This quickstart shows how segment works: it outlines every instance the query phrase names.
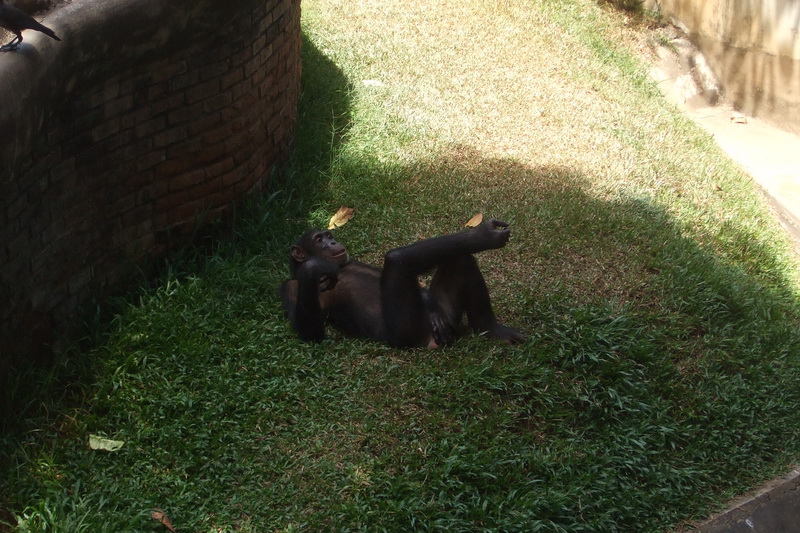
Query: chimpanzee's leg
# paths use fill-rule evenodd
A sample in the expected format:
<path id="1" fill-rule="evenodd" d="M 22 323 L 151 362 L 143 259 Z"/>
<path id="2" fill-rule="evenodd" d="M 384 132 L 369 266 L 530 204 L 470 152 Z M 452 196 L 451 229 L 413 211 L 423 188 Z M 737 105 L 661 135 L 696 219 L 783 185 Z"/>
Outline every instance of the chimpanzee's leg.
<path id="1" fill-rule="evenodd" d="M 431 288 L 434 297 L 442 310 L 453 318 L 453 325 L 457 324 L 462 314 L 466 312 L 471 326 L 476 330 L 509 342 L 519 342 L 525 338 L 517 332 L 497 323 L 492 311 L 487 288 L 472 254 L 485 250 L 501 248 L 507 243 L 510 235 L 507 223 L 492 219 L 475 228 L 448 235 L 431 238 L 389 251 L 384 258 L 384 266 L 381 279 L 381 303 L 388 331 L 389 343 L 395 346 L 426 346 L 432 338 L 433 327 L 418 282 L 418 276 L 432 269 L 437 269 Z"/>
<path id="2" fill-rule="evenodd" d="M 474 330 L 479 332 L 486 331 L 497 322 L 491 307 L 489 292 L 476 260 L 472 255 L 464 254 L 450 259 L 439 265 L 433 278 L 430 289 L 437 302 L 452 324 L 456 325 L 460 322 L 462 315 L 466 312 L 469 325 Z"/>
<path id="3" fill-rule="evenodd" d="M 409 255 L 410 250 L 406 247 L 390 251 L 386 254 L 381 279 L 381 303 L 388 333 L 388 343 L 393 346 L 404 347 L 423 346 L 428 344 L 433 333 L 418 278 L 419 272 L 415 267 L 415 263 Z"/>
<path id="4" fill-rule="evenodd" d="M 431 284 L 431 291 L 438 304 L 454 327 L 458 325 L 462 315 L 466 313 L 469 326 L 477 333 L 486 333 L 489 337 L 501 339 L 511 343 L 522 342 L 526 337 L 513 329 L 498 323 L 492 309 L 489 292 L 476 260 L 472 255 L 462 254 L 439 264 Z"/>

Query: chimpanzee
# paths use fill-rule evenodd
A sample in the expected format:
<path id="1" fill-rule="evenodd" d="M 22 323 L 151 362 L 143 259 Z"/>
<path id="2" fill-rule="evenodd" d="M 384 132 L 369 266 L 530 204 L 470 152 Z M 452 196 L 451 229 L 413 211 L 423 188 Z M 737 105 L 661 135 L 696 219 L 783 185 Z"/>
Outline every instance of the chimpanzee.
<path id="1" fill-rule="evenodd" d="M 469 324 L 474 331 L 510 343 L 521 343 L 526 337 L 516 330 L 498 323 L 493 312 L 487 287 L 473 254 L 505 246 L 511 236 L 507 222 L 492 219 L 474 227 L 452 234 L 422 240 L 407 246 L 396 248 L 385 254 L 383 270 L 350 259 L 344 246 L 336 241 L 330 231 L 311 230 L 302 235 L 290 252 L 291 279 L 281 285 L 283 305 L 294 329 L 302 340 L 321 341 L 325 334 L 325 324 L 329 322 L 347 334 L 377 340 L 396 347 L 438 347 L 452 342 L 462 315 L 466 313 Z M 420 285 L 418 276 L 436 268 L 429 289 Z"/>

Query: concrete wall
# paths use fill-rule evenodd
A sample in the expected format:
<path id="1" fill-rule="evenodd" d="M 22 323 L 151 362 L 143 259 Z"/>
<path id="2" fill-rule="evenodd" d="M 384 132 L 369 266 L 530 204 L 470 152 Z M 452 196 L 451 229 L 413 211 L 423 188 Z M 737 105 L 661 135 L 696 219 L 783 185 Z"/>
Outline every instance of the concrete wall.
<path id="1" fill-rule="evenodd" d="M 171 242 L 180 242 L 202 216 L 206 221 L 224 215 L 239 198 L 262 189 L 274 167 L 285 160 L 293 134 L 300 75 L 300 0 L 76 0 L 46 15 L 42 21 L 61 37 L 61 43 L 35 32 L 24 31 L 24 43 L 18 52 L 0 53 L 0 300 L 0 363 L 44 351 L 72 321 L 77 307 L 91 298 L 104 295 L 127 274 L 165 252 Z"/>
<path id="2" fill-rule="evenodd" d="M 654 10 L 678 21 L 708 60 L 711 67 L 722 85 L 725 98 L 741 111 L 765 119 L 794 132 L 800 133 L 800 0 L 646 0 L 645 7 Z"/>

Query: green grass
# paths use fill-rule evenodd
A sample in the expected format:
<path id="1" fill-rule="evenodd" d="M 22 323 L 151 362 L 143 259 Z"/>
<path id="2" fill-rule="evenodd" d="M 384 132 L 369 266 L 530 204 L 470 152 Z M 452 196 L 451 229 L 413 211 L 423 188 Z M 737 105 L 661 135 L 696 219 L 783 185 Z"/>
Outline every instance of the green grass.
<path id="1" fill-rule="evenodd" d="M 718 151 L 711 140 L 671 108 L 647 79 L 643 38 L 629 17 L 586 0 L 399 2 L 306 0 L 304 6 L 304 82 L 295 155 L 265 198 L 252 203 L 215 242 L 210 256 L 192 247 L 175 254 L 157 281 L 115 304 L 114 320 L 95 324 L 89 350 L 70 352 L 38 390 L 26 417 L 3 434 L 0 497 L 8 512 L 0 516 L 21 531 L 166 531 L 148 513 L 163 508 L 179 531 L 666 531 L 707 515 L 729 497 L 787 470 L 800 455 L 800 353 L 798 265 L 790 244 L 755 187 Z M 301 230 L 325 222 L 341 204 L 353 206 L 357 215 L 337 233 L 358 258 L 377 263 L 389 247 L 459 228 L 477 211 L 510 220 L 514 234 L 508 247 L 479 257 L 501 319 L 529 333 L 530 342 L 513 347 L 470 336 L 443 350 L 397 350 L 335 333 L 318 346 L 297 342 L 281 313 L 275 287 L 288 275 L 286 251 Z M 119 452 L 91 451 L 87 444 L 90 433 L 126 442 Z"/>

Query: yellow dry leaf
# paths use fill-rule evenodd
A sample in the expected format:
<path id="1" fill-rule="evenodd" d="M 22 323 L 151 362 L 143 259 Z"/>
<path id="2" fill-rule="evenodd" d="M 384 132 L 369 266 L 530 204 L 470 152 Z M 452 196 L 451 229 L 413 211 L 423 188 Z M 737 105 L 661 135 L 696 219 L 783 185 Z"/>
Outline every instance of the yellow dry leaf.
<path id="1" fill-rule="evenodd" d="M 348 222 L 353 215 L 354 209 L 344 206 L 342 206 L 331 218 L 327 229 L 335 229 L 342 226 Z"/>
<path id="2" fill-rule="evenodd" d="M 472 217 L 465 225 L 465 227 L 475 227 L 481 224 L 483 217 L 482 213 L 478 213 Z"/>
<path id="3" fill-rule="evenodd" d="M 166 527 L 170 531 L 173 533 L 177 533 L 176 532 L 171 521 L 164 511 L 160 509 L 153 509 L 151 512 L 151 518 L 157 521 Z"/>

